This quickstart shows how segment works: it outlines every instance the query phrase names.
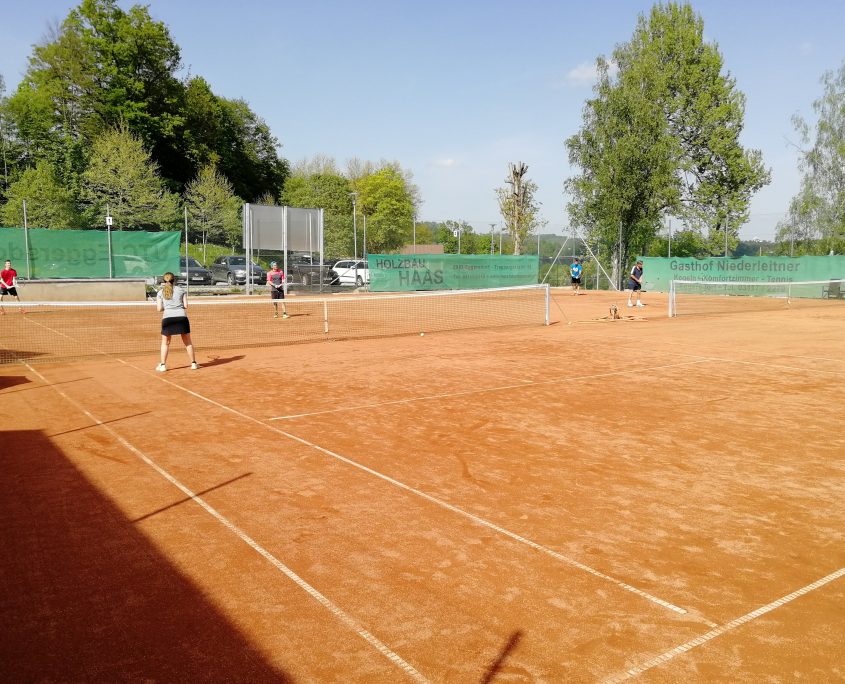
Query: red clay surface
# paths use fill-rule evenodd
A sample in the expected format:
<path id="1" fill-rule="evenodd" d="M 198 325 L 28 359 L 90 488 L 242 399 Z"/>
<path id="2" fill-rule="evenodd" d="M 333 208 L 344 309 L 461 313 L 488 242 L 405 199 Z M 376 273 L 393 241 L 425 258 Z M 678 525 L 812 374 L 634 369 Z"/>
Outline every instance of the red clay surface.
<path id="1" fill-rule="evenodd" d="M 177 341 L 168 373 L 155 374 L 156 354 L 73 363 L 0 365 L 2 460 L 0 595 L 2 679 L 9 681 L 280 681 L 593 682 L 832 681 L 845 679 L 845 431 L 845 306 L 667 319 L 663 296 L 646 294 L 640 320 L 598 321 L 621 296 L 598 292 L 574 298 L 561 290 L 551 307 L 555 325 L 199 353 L 202 370 L 192 372 Z"/>

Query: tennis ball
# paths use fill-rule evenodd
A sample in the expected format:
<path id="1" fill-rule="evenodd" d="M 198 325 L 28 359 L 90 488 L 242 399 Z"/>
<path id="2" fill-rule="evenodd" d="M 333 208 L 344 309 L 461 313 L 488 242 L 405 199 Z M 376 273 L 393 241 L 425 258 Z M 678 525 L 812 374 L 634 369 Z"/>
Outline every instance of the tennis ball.
<path id="1" fill-rule="evenodd" d="M 424 336 L 424 334 L 426 333 L 422 332 L 421 331 L 420 336 Z"/>

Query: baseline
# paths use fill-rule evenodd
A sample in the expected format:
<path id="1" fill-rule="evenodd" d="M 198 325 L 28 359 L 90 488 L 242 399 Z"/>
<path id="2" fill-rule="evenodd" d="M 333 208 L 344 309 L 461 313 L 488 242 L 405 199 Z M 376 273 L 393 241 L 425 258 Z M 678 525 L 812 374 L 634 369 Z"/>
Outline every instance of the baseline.
<path id="1" fill-rule="evenodd" d="M 644 663 L 625 672 L 603 680 L 603 684 L 616 684 L 630 679 L 716 638 L 745 624 L 835 580 L 845 575 L 845 567 L 840 569 L 783 597 L 761 607 L 729 622 L 715 628 L 698 637 L 676 647 Z"/>

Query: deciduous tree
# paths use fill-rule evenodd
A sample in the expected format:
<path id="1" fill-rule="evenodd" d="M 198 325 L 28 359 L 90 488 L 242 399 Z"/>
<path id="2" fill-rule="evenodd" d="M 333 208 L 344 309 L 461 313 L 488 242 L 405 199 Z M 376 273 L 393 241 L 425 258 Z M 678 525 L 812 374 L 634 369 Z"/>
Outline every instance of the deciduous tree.
<path id="1" fill-rule="evenodd" d="M 412 189 L 403 174 L 391 165 L 376 172 L 358 179 L 354 184 L 355 190 L 359 192 L 358 206 L 367 219 L 367 252 L 372 253 L 386 252 L 397 249 L 407 242 L 410 238 L 415 207 Z"/>
<path id="2" fill-rule="evenodd" d="M 74 228 L 80 226 L 80 217 L 77 211 L 72 193 L 66 189 L 57 177 L 54 168 L 47 161 L 41 161 L 36 167 L 25 170 L 16 181 L 9 186 L 6 193 L 6 203 L 0 209 L 0 219 L 5 226 L 24 226 L 24 200 L 26 203 L 26 218 L 28 227 L 53 228 Z"/>
<path id="3" fill-rule="evenodd" d="M 210 165 L 203 168 L 195 179 L 187 185 L 184 195 L 184 201 L 190 224 L 202 232 L 203 261 L 206 262 L 206 246 L 208 241 L 220 244 L 226 243 L 234 248 L 241 233 L 242 228 L 239 213 L 244 202 L 235 195 L 231 184 L 226 177 L 214 167 Z"/>
<path id="4" fill-rule="evenodd" d="M 812 103 L 816 118 L 814 138 L 810 124 L 798 115 L 792 119 L 804 146 L 801 150 L 800 167 L 803 174 L 799 191 L 790 203 L 788 220 L 779 225 L 777 237 L 785 245 L 791 243 L 798 253 L 845 253 L 845 61 L 837 71 L 829 71 L 822 76 L 823 95 Z"/>
<path id="5" fill-rule="evenodd" d="M 611 62 L 599 57 L 597 64 L 599 76 L 594 97 L 585 104 L 582 129 L 566 141 L 570 162 L 582 171 L 566 183 L 571 199 L 568 208 L 572 222 L 616 251 L 616 264 L 627 263 L 629 249 L 643 250 L 659 229 L 665 215 L 679 217 L 685 225 L 712 234 L 712 250 L 720 252 L 724 234 L 715 235 L 715 229 L 727 225 L 734 243 L 738 227 L 746 220 L 751 195 L 769 181 L 769 172 L 764 168 L 759 150 L 745 150 L 739 141 L 743 126 L 745 100 L 732 77 L 723 73 L 723 59 L 716 46 L 703 40 L 703 22 L 689 4 L 668 3 L 654 6 L 648 16 L 641 15 L 631 40 L 615 47 Z"/>
<path id="6" fill-rule="evenodd" d="M 539 203 L 536 199 L 537 184 L 525 177 L 528 169 L 527 165 L 521 162 L 514 164 L 509 164 L 509 176 L 505 179 L 506 185 L 496 189 L 500 211 L 507 230 L 512 238 L 514 255 L 521 255 L 524 241 L 544 224 L 539 215 Z"/>
<path id="7" fill-rule="evenodd" d="M 107 209 L 113 218 L 115 228 L 165 228 L 178 226 L 178 199 L 167 190 L 140 138 L 121 127 L 107 130 L 94 141 L 90 163 L 82 175 L 81 197 L 91 224 L 105 225 L 104 217 Z"/>

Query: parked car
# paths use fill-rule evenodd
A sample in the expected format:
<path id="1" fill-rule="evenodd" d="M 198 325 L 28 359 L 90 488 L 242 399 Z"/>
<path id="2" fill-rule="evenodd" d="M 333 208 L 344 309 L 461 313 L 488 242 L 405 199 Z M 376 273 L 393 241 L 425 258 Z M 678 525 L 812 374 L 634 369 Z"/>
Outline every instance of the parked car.
<path id="1" fill-rule="evenodd" d="M 301 284 L 305 286 L 316 285 L 321 282 L 325 285 L 330 285 L 333 281 L 334 277 L 331 267 L 325 263 L 321 268 L 318 257 L 315 261 L 314 256 L 307 254 L 294 254 L 288 253 L 286 279 L 289 284 Z M 281 260 L 279 265 L 283 267 Z"/>
<path id="2" fill-rule="evenodd" d="M 213 282 L 226 282 L 232 285 L 246 283 L 246 257 L 241 255 L 225 255 L 217 258 L 211 265 L 212 278 Z M 259 266 L 251 261 L 250 278 L 253 283 L 262 283 L 266 282 L 266 272 Z"/>
<path id="3" fill-rule="evenodd" d="M 192 257 L 181 257 L 180 262 L 180 272 L 177 278 L 177 283 L 184 283 L 210 285 L 212 284 L 212 272 Z"/>
<path id="4" fill-rule="evenodd" d="M 347 285 L 360 287 L 369 283 L 369 272 L 367 260 L 343 259 L 336 262 L 332 268 L 333 276 L 333 282 L 342 286 Z"/>

